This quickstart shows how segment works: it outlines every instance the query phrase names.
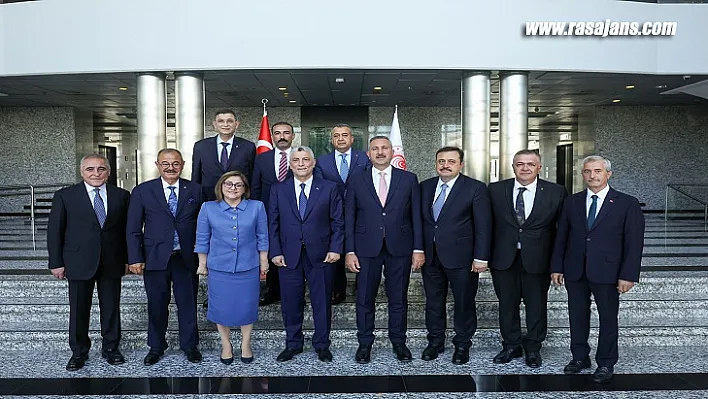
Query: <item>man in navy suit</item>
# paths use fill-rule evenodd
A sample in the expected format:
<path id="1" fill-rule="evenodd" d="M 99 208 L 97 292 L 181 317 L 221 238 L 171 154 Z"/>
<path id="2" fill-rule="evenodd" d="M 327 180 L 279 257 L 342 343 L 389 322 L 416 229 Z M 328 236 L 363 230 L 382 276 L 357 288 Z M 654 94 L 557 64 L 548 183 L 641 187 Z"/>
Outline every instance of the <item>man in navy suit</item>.
<path id="1" fill-rule="evenodd" d="M 359 343 L 354 359 L 359 363 L 369 363 L 374 337 L 375 302 L 383 269 L 388 305 L 389 321 L 388 325 L 389 337 L 398 360 L 405 362 L 412 361 L 412 354 L 406 345 L 407 315 L 407 296 L 411 267 L 418 269 L 425 261 L 420 204 L 420 189 L 416 174 L 391 167 L 393 148 L 391 141 L 386 136 L 376 136 L 369 141 L 369 156 L 373 165 L 354 178 L 349 184 L 345 201 L 345 263 L 348 269 L 357 274 L 357 336 Z"/>
<path id="2" fill-rule="evenodd" d="M 175 149 L 162 149 L 158 154 L 156 165 L 162 177 L 139 184 L 133 191 L 128 212 L 127 235 L 129 269 L 136 274 L 144 274 L 144 282 L 148 300 L 148 345 L 150 349 L 144 360 L 145 366 L 157 363 L 168 347 L 165 336 L 168 325 L 168 310 L 171 297 L 170 292 L 172 288 L 177 306 L 179 327 L 180 348 L 190 362 L 197 363 L 203 358 L 197 347 L 199 342 L 196 309 L 198 278 L 196 271 L 198 263 L 197 256 L 194 252 L 197 218 L 203 200 L 201 186 L 180 177 L 184 164 L 181 153 Z"/>
<path id="3" fill-rule="evenodd" d="M 547 333 L 547 301 L 550 282 L 550 262 L 558 220 L 567 192 L 563 186 L 543 180 L 538 177 L 542 167 L 539 154 L 533 150 L 524 149 L 515 153 L 512 166 L 516 177 L 490 184 L 489 188 L 494 216 L 494 235 L 491 261 L 489 265 L 492 275 L 494 289 L 499 301 L 499 322 L 503 348 L 493 359 L 494 363 L 505 364 L 525 354 L 525 364 L 533 369 L 543 365 L 540 350 Z M 522 335 L 520 316 L 520 306 L 522 298 L 525 306 L 526 335 Z"/>
<path id="4" fill-rule="evenodd" d="M 487 270 L 491 244 L 492 216 L 488 190 L 485 184 L 460 173 L 464 165 L 464 151 L 455 147 L 443 147 L 436 152 L 436 169 L 438 176 L 424 181 L 420 184 L 422 208 L 423 232 L 426 262 L 422 268 L 422 273 L 426 299 L 425 316 L 429 342 L 422 354 L 422 359 L 427 361 L 435 359 L 444 349 L 446 326 L 446 302 L 449 283 L 454 297 L 454 329 L 456 334 L 453 341 L 455 348 L 452 358 L 454 364 L 466 364 L 469 360 L 469 348 L 477 327 L 477 320 L 475 298 L 478 287 L 479 273 Z"/>
<path id="5" fill-rule="evenodd" d="M 252 182 L 251 198 L 262 201 L 268 210 L 269 204 L 271 187 L 293 176 L 292 170 L 288 167 L 292 149 L 291 146 L 295 136 L 293 126 L 286 122 L 278 122 L 272 125 L 271 134 L 275 149 L 259 154 L 256 158 Z M 263 306 L 280 301 L 280 288 L 278 268 L 271 261 L 266 279 L 266 291 L 261 296 L 259 304 Z"/>
<path id="6" fill-rule="evenodd" d="M 235 132 L 239 128 L 240 121 L 233 110 L 225 109 L 216 112 L 213 125 L 218 135 L 197 141 L 193 146 L 191 181 L 201 185 L 205 201 L 215 200 L 214 185 L 225 172 L 238 170 L 245 174 L 250 181 L 253 171 L 256 152 L 255 143 L 235 136 Z"/>
<path id="7" fill-rule="evenodd" d="M 295 178 L 288 178 L 281 184 L 273 186 L 270 192 L 269 210 L 270 259 L 279 268 L 283 319 L 286 331 L 286 347 L 277 358 L 279 362 L 288 361 L 303 351 L 304 339 L 302 332 L 305 301 L 305 280 L 309 288 L 315 328 L 312 342 L 319 359 L 324 362 L 332 361 L 329 336 L 331 325 L 331 295 L 335 264 L 343 253 L 344 237 L 344 223 L 342 198 L 336 184 L 312 175 L 316 163 L 313 151 L 308 147 L 300 146 L 291 152 L 290 166 Z"/>
<path id="8" fill-rule="evenodd" d="M 608 180 L 612 174 L 611 164 L 609 160 L 600 156 L 591 156 L 584 159 L 582 173 L 587 189 L 568 197 L 565 201 L 559 223 L 551 265 L 551 279 L 557 285 L 565 284 L 568 296 L 572 359 L 563 371 L 567 374 L 574 374 L 591 366 L 589 356 L 590 348 L 588 344 L 590 325 L 590 295 L 594 297 L 599 315 L 599 333 L 596 357 L 597 367 L 591 379 L 597 383 L 605 383 L 611 380 L 618 357 L 618 325 L 619 295 L 628 292 L 639 280 L 643 247 L 645 220 L 637 198 L 615 190 L 608 185 Z"/>
<path id="9" fill-rule="evenodd" d="M 351 127 L 345 124 L 338 124 L 331 129 L 331 141 L 335 150 L 317 158 L 314 175 L 319 178 L 324 178 L 337 184 L 342 197 L 346 198 L 347 184 L 353 177 L 363 172 L 372 163 L 365 152 L 352 148 L 354 141 Z M 347 280 L 343 256 L 335 265 L 335 273 L 332 297 L 332 304 L 337 305 L 346 299 L 346 290 Z"/>

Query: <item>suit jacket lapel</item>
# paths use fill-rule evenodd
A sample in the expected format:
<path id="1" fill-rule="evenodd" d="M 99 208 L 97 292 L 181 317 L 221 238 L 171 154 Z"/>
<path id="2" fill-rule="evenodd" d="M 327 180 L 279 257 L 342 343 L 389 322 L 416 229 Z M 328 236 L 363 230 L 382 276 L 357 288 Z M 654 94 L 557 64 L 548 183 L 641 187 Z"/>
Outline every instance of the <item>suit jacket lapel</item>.
<path id="1" fill-rule="evenodd" d="M 377 203 L 381 206 L 380 201 L 375 189 L 373 180 L 372 175 L 372 168 L 367 168 L 366 170 L 365 177 L 364 177 L 367 184 L 367 187 L 370 193 Z"/>
<path id="2" fill-rule="evenodd" d="M 579 215 L 585 227 L 587 232 L 587 212 L 586 201 L 587 189 L 580 194 L 576 196 L 575 201 L 575 205 Z"/>
<path id="3" fill-rule="evenodd" d="M 464 184 L 463 175 L 459 174 L 457 180 L 451 189 L 444 203 L 439 216 L 438 215 L 438 220 L 441 220 L 444 215 L 451 205 L 449 205 L 456 197 L 461 190 L 460 186 Z M 431 213 L 432 211 L 432 205 L 431 207 Z"/>
<path id="4" fill-rule="evenodd" d="M 218 139 L 219 135 L 218 134 L 215 136 L 211 138 L 213 139 L 205 143 L 210 147 L 208 152 L 213 158 L 215 164 L 217 168 L 222 171 L 225 171 L 221 164 L 220 159 L 221 150 L 222 146 L 218 145 L 217 147 Z M 214 153 L 215 148 L 217 151 L 217 153 Z M 233 151 L 230 152 L 233 154 Z"/>
<path id="5" fill-rule="evenodd" d="M 610 189 L 603 202 L 602 206 L 599 211 L 591 229 L 590 230 L 595 229 L 597 225 L 601 222 L 608 213 L 611 212 L 614 205 L 614 200 L 617 196 L 616 192 L 612 189 Z"/>
<path id="6" fill-rule="evenodd" d="M 164 189 L 163 191 L 162 183 L 160 178 L 154 180 L 154 184 L 151 187 L 156 200 L 160 204 L 164 211 L 166 211 L 170 216 L 174 217 L 171 212 L 164 194 Z"/>
<path id="7" fill-rule="evenodd" d="M 543 209 L 543 203 L 546 196 L 544 192 L 545 183 L 539 179 L 537 183 L 536 192 L 534 197 L 533 206 L 530 213 L 528 218 L 527 218 L 525 223 L 527 223 L 539 214 L 540 210 Z"/>
<path id="8" fill-rule="evenodd" d="M 285 191 L 287 197 L 287 201 L 291 206 L 294 215 L 299 219 L 300 219 L 298 204 L 298 199 L 296 193 L 297 189 L 296 191 L 293 180 L 287 179 L 282 183 L 290 186 L 290 188 Z"/>
<path id="9" fill-rule="evenodd" d="M 426 184 L 422 186 L 424 191 L 422 194 L 421 203 L 423 211 L 423 217 L 430 220 L 434 222 L 433 212 L 432 207 L 433 201 L 434 203 L 435 189 L 436 188 L 435 184 Z M 432 187 L 432 193 L 431 191 L 428 187 Z"/>
<path id="10" fill-rule="evenodd" d="M 336 150 L 332 152 L 332 156 L 325 159 L 327 159 L 327 163 L 325 166 L 329 168 L 331 173 L 335 176 L 340 176 L 339 172 L 337 169 L 337 164 L 336 166 L 337 161 L 336 158 L 338 154 Z M 341 176 L 340 179 L 341 181 Z"/>
<path id="11" fill-rule="evenodd" d="M 227 170 L 229 170 L 232 164 L 236 158 L 237 157 L 237 153 L 239 150 L 239 144 L 237 139 L 234 135 L 233 142 L 227 163 L 226 171 Z"/>
<path id="12" fill-rule="evenodd" d="M 190 195 L 187 184 L 181 179 L 179 179 L 177 183 L 179 187 L 178 202 L 176 214 L 179 215 L 183 207 Z"/>
<path id="13" fill-rule="evenodd" d="M 96 215 L 91 198 L 88 192 L 87 192 L 85 183 L 82 182 L 76 185 L 76 195 L 84 199 L 79 199 L 79 203 L 83 203 L 88 209 L 87 211 L 93 216 L 93 220 L 96 225 L 100 228 L 100 224 Z"/>
<path id="14" fill-rule="evenodd" d="M 391 201 L 394 194 L 401 179 L 401 172 L 394 167 L 392 167 L 391 176 L 390 186 L 388 188 L 387 196 L 386 200 L 385 205 L 388 205 Z"/>
<path id="15" fill-rule="evenodd" d="M 303 221 L 308 217 L 312 210 L 315 204 L 318 199 L 321 192 L 321 183 L 313 181 L 310 192 L 310 196 L 308 197 L 307 204 Z"/>
<path id="16" fill-rule="evenodd" d="M 514 184 L 515 180 L 510 178 L 505 185 L 504 191 L 505 195 L 505 201 L 508 210 L 507 215 L 509 219 L 514 225 L 519 226 L 519 223 L 516 214 L 513 192 L 514 190 Z"/>

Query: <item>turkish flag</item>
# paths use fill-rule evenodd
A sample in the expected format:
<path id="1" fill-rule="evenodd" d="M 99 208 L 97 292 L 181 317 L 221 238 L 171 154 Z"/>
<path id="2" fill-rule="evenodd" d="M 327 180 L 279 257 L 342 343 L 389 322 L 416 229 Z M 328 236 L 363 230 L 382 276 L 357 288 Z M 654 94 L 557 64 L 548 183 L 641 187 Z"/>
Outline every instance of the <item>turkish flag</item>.
<path id="1" fill-rule="evenodd" d="M 264 110 L 260 131 L 256 147 L 257 154 L 260 154 L 269 151 L 273 149 L 272 139 L 267 115 L 267 111 Z"/>

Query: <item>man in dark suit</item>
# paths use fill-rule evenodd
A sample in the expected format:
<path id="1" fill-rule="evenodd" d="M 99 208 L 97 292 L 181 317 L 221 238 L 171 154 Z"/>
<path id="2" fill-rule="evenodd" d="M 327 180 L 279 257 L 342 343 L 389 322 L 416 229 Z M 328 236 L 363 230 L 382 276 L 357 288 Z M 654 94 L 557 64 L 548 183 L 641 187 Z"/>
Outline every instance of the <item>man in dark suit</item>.
<path id="1" fill-rule="evenodd" d="M 172 288 L 177 306 L 180 346 L 191 363 L 199 363 L 203 357 L 197 348 L 199 342 L 196 309 L 198 278 L 196 271 L 198 265 L 197 256 L 194 252 L 197 218 L 203 199 L 200 185 L 179 177 L 185 164 L 179 150 L 169 148 L 160 150 L 156 164 L 161 177 L 139 184 L 133 191 L 129 207 L 127 231 L 129 267 L 133 273 L 144 274 L 144 282 L 148 300 L 148 345 L 150 349 L 144 360 L 144 365 L 152 365 L 158 362 L 168 347 L 165 336 L 168 325 L 169 307 Z"/>
<path id="2" fill-rule="evenodd" d="M 391 142 L 386 136 L 376 136 L 369 141 L 369 156 L 373 165 L 350 181 L 345 202 L 345 237 L 346 265 L 349 270 L 357 274 L 357 336 L 359 343 L 354 359 L 359 363 L 369 363 L 374 337 L 375 304 L 383 267 L 388 304 L 389 320 L 388 324 L 389 338 L 399 361 L 407 362 L 412 360 L 411 352 L 406 345 L 407 317 L 407 296 L 411 267 L 417 269 L 425 262 L 420 205 L 420 188 L 415 174 L 392 167 L 393 147 Z"/>
<path id="3" fill-rule="evenodd" d="M 215 200 L 214 185 L 225 172 L 238 170 L 247 175 L 249 182 L 252 177 L 256 152 L 255 143 L 235 136 L 235 133 L 239 126 L 240 122 L 234 111 L 227 109 L 216 111 L 213 127 L 219 135 L 200 140 L 195 143 L 193 149 L 191 179 L 193 183 L 200 184 L 206 201 Z"/>
<path id="4" fill-rule="evenodd" d="M 315 329 L 312 342 L 319 359 L 324 362 L 332 361 L 329 336 L 331 325 L 331 295 L 335 264 L 343 253 L 344 237 L 344 223 L 342 198 L 336 184 L 312 175 L 316 163 L 313 151 L 308 147 L 301 146 L 292 150 L 290 164 L 294 176 L 271 188 L 268 214 L 269 212 L 270 259 L 279 268 L 283 319 L 286 331 L 286 347 L 277 358 L 279 362 L 288 361 L 303 351 L 304 339 L 302 332 L 305 301 L 305 280 L 309 289 Z"/>
<path id="5" fill-rule="evenodd" d="M 126 230 L 126 217 L 130 195 L 128 191 L 106 184 L 111 171 L 109 162 L 103 155 L 94 154 L 83 157 L 80 164 L 80 172 L 84 182 L 59 190 L 54 194 L 47 232 L 47 244 L 49 256 L 49 269 L 56 278 L 68 280 L 70 312 L 69 331 L 69 344 L 73 354 L 65 368 L 69 371 L 76 371 L 85 365 L 91 344 L 88 333 L 94 286 L 98 287 L 102 342 L 102 356 L 111 365 L 122 364 L 125 360 L 119 349 L 121 331 L 119 306 L 120 302 L 121 278 L 126 272 L 127 265 Z"/>
<path id="6" fill-rule="evenodd" d="M 449 283 L 454 297 L 454 329 L 456 334 L 453 340 L 455 350 L 451 360 L 455 364 L 466 364 L 469 360 L 469 348 L 477 327 L 477 320 L 475 298 L 478 286 L 479 272 L 487 270 L 491 244 L 492 217 L 488 191 L 485 184 L 460 173 L 464 165 L 464 152 L 457 147 L 443 147 L 436 152 L 436 169 L 438 176 L 424 181 L 420 185 L 422 208 L 423 233 L 426 261 L 422 268 L 422 273 L 426 300 L 425 317 L 429 343 L 422 353 L 422 359 L 427 361 L 435 359 L 444 350 L 446 327 L 446 302 Z"/>
<path id="7" fill-rule="evenodd" d="M 543 365 L 540 350 L 547 333 L 547 299 L 550 282 L 550 260 L 559 214 L 567 194 L 565 187 L 537 178 L 542 167 L 540 157 L 536 151 L 525 149 L 515 153 L 512 166 L 516 177 L 490 184 L 489 188 L 494 216 L 494 234 L 492 256 L 490 266 L 495 291 L 499 301 L 499 319 L 503 348 L 493 359 L 494 363 L 503 364 L 525 354 L 525 364 L 535 369 Z M 525 305 L 527 334 L 521 336 L 520 307 L 522 299 Z"/>
<path id="8" fill-rule="evenodd" d="M 348 183 L 355 176 L 363 172 L 372 163 L 365 152 L 352 148 L 354 141 L 351 127 L 345 124 L 337 124 L 331 131 L 331 142 L 335 150 L 317 158 L 314 175 L 319 178 L 323 178 L 336 183 L 343 199 L 345 198 Z M 346 293 L 347 279 L 343 256 L 335 265 L 335 273 L 332 297 L 332 302 L 335 306 L 346 299 Z"/>
<path id="9" fill-rule="evenodd" d="M 618 325 L 619 295 L 628 292 L 639 280 L 643 247 L 645 220 L 637 198 L 615 190 L 607 184 L 612 172 L 610 161 L 600 156 L 591 156 L 584 159 L 582 173 L 587 189 L 569 197 L 565 200 L 559 223 L 551 264 L 551 278 L 556 285 L 565 284 L 568 296 L 572 359 L 563 371 L 567 374 L 574 374 L 591 366 L 589 356 L 590 348 L 588 344 L 590 325 L 590 294 L 594 297 L 599 315 L 599 333 L 596 357 L 597 367 L 591 378 L 595 383 L 605 383 L 611 380 L 618 357 Z"/>
<path id="10" fill-rule="evenodd" d="M 294 130 L 292 125 L 286 122 L 278 122 L 272 125 L 271 134 L 275 149 L 259 154 L 256 158 L 252 182 L 251 198 L 262 201 L 268 210 L 271 187 L 293 176 L 289 163 L 294 137 Z M 269 271 L 266 278 L 266 290 L 261 296 L 259 303 L 262 306 L 280 301 L 280 288 L 278 268 L 270 260 Z"/>

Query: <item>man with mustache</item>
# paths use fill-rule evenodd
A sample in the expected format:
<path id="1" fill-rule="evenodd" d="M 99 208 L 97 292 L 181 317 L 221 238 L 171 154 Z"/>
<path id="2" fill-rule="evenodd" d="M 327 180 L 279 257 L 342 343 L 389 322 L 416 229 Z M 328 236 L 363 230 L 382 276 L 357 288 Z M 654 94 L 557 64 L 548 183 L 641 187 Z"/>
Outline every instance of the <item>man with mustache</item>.
<path id="1" fill-rule="evenodd" d="M 388 325 L 389 338 L 399 361 L 408 362 L 412 360 L 411 352 L 406 345 L 407 317 L 407 297 L 411 268 L 418 269 L 425 261 L 420 204 L 420 190 L 417 176 L 413 173 L 392 167 L 393 147 L 389 137 L 377 136 L 369 141 L 369 156 L 373 165 L 351 180 L 345 201 L 345 264 L 350 271 L 357 274 L 357 299 L 356 311 L 358 347 L 354 359 L 359 363 L 370 363 L 371 350 L 374 340 L 374 327 L 376 300 L 383 270 L 388 301 L 389 320 Z"/>
<path id="2" fill-rule="evenodd" d="M 271 129 L 272 141 L 276 145 L 274 149 L 260 154 L 256 157 L 252 183 L 251 198 L 262 201 L 267 209 L 269 209 L 270 192 L 272 186 L 282 182 L 286 179 L 293 176 L 292 171 L 289 166 L 290 162 L 291 146 L 295 136 L 293 126 L 287 122 L 278 122 L 273 124 Z M 270 261 L 269 271 L 266 278 L 266 291 L 261 297 L 259 304 L 263 306 L 280 301 L 280 287 L 278 271 L 278 267 Z"/>
<path id="3" fill-rule="evenodd" d="M 597 368 L 591 378 L 594 383 L 608 383 L 613 376 L 614 366 L 618 359 L 618 325 L 619 295 L 628 292 L 639 280 L 644 242 L 645 219 L 637 198 L 620 192 L 610 187 L 608 181 L 612 173 L 610 160 L 600 156 L 589 156 L 583 160 L 582 173 L 587 189 L 568 197 L 565 201 L 560 218 L 551 264 L 551 279 L 557 285 L 565 284 L 568 295 L 568 306 L 570 326 L 572 359 L 564 368 L 565 374 L 575 374 L 591 366 L 589 355 L 590 349 L 588 344 L 591 310 L 591 293 L 595 301 L 599 316 L 599 334 L 596 355 Z"/>
<path id="4" fill-rule="evenodd" d="M 563 186 L 543 180 L 538 177 L 542 167 L 539 154 L 533 150 L 525 149 L 515 153 L 512 165 L 516 177 L 490 184 L 489 188 L 494 216 L 494 237 L 490 268 L 495 291 L 499 301 L 499 322 L 503 348 L 493 359 L 494 363 L 505 364 L 525 354 L 525 362 L 528 367 L 537 368 L 543 364 L 540 350 L 547 333 L 547 299 L 550 282 L 550 259 L 560 210 L 567 193 Z M 522 299 L 525 305 L 526 334 L 522 335 L 520 316 L 520 306 Z"/>
<path id="5" fill-rule="evenodd" d="M 342 198 L 346 198 L 347 186 L 354 176 L 364 172 L 367 167 L 371 166 L 371 162 L 365 152 L 352 148 L 354 137 L 351 127 L 345 124 L 336 124 L 331 131 L 331 140 L 334 150 L 317 158 L 314 173 L 316 177 L 323 178 L 333 182 L 337 185 Z M 332 304 L 337 305 L 346 299 L 346 292 L 347 280 L 344 262 L 344 256 L 335 265 L 335 274 L 332 293 Z"/>
<path id="6" fill-rule="evenodd" d="M 420 185 L 422 208 L 423 231 L 426 263 L 421 267 L 426 298 L 425 315 L 428 343 L 422 354 L 422 359 L 428 361 L 435 359 L 444 350 L 446 327 L 446 302 L 449 284 L 454 298 L 454 324 L 455 336 L 452 341 L 455 348 L 451 363 L 459 365 L 468 363 L 472 337 L 476 333 L 477 321 L 475 298 L 478 287 L 479 273 L 487 270 L 491 243 L 492 218 L 489 194 L 485 184 L 460 173 L 464 165 L 464 151 L 455 147 L 443 147 L 436 152 L 436 169 L 438 176 L 424 181 Z"/>

